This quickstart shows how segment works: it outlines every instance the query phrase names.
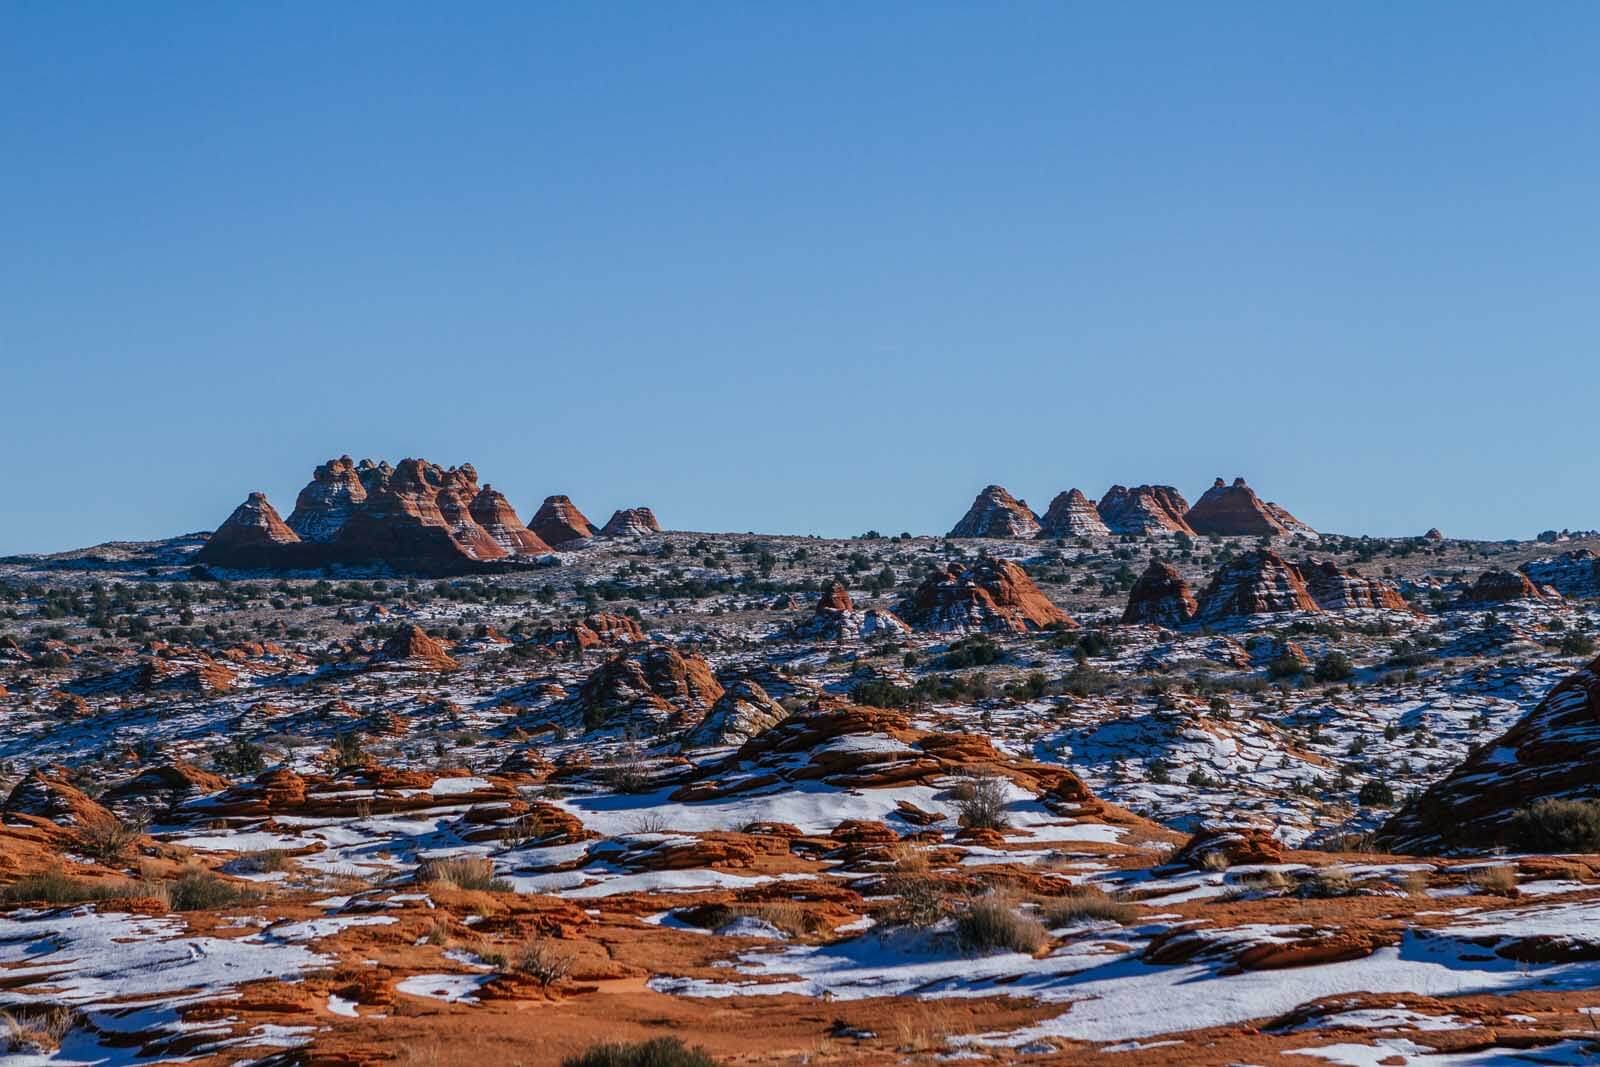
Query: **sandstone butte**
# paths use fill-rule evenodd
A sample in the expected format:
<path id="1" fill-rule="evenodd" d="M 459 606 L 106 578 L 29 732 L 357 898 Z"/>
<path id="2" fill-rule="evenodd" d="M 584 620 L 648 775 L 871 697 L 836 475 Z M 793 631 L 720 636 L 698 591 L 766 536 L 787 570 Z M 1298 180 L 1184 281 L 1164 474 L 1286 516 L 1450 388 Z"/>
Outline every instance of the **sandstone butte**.
<path id="1" fill-rule="evenodd" d="M 1146 535 L 1195 534 L 1183 516 L 1189 509 L 1186 501 L 1173 486 L 1143 485 L 1131 488 L 1115 484 L 1098 503 L 1097 510 L 1102 520 L 1112 533 L 1142 536 Z"/>
<path id="2" fill-rule="evenodd" d="M 1198 534 L 1225 536 L 1285 536 L 1295 533 L 1314 533 L 1309 528 L 1278 505 L 1262 501 L 1241 476 L 1228 486 L 1220 476 L 1183 517 L 1190 528 Z"/>
<path id="3" fill-rule="evenodd" d="M 442 576 L 492 572 L 532 563 L 534 557 L 551 552 L 551 541 L 523 524 L 505 497 L 487 484 L 479 488 L 477 471 L 470 463 L 447 469 L 421 459 L 405 459 L 395 466 L 342 456 L 319 465 L 299 495 L 288 521 L 283 520 L 262 493 L 254 493 L 215 531 L 195 557 L 196 564 L 247 570 L 310 570 L 332 565 L 386 565 L 398 572 Z M 550 526 L 564 541 L 593 531 L 565 497 L 553 497 L 545 506 L 558 515 Z M 562 509 L 551 505 L 560 500 L 571 513 L 561 522 Z"/>
<path id="4" fill-rule="evenodd" d="M 1040 528 L 1039 523 L 1025 502 L 1012 497 L 1008 491 L 999 485 L 989 485 L 980 492 L 967 512 L 949 533 L 948 537 L 1031 538 L 1037 535 Z"/>
<path id="5" fill-rule="evenodd" d="M 661 532 L 661 527 L 650 507 L 634 507 L 616 510 L 599 532 L 601 536 L 616 537 L 639 537 Z"/>
<path id="6" fill-rule="evenodd" d="M 553 495 L 546 498 L 529 522 L 529 528 L 550 545 L 557 548 L 574 547 L 573 543 L 594 536 L 596 532 L 592 524 L 567 495 Z"/>
<path id="7" fill-rule="evenodd" d="M 1109 531 L 1096 506 L 1077 487 L 1055 496 L 1041 520 L 1039 537 L 1052 539 L 1061 538 L 1105 536 Z"/>

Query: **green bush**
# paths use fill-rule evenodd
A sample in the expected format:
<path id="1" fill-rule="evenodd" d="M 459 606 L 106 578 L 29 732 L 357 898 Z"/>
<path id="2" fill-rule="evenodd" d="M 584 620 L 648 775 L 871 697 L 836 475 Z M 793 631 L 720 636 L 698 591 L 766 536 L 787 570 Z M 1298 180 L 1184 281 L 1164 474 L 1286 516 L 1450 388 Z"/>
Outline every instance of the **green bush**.
<path id="1" fill-rule="evenodd" d="M 1352 677 L 1355 673 L 1353 665 L 1347 656 L 1340 652 L 1331 652 L 1318 659 L 1313 674 L 1315 681 L 1322 683 L 1329 683 L 1345 681 Z"/>
<path id="2" fill-rule="evenodd" d="M 716 1061 L 701 1047 L 688 1048 L 679 1038 L 663 1037 L 635 1043 L 605 1043 L 593 1046 L 579 1055 L 562 1060 L 562 1067 L 721 1067 Z"/>

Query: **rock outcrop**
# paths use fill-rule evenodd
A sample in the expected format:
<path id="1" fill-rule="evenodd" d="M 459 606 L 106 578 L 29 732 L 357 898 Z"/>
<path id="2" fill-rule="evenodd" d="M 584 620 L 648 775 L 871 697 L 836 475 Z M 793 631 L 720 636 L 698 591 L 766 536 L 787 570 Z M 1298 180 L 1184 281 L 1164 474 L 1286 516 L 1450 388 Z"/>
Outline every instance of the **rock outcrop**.
<path id="1" fill-rule="evenodd" d="M 446 671 L 458 669 L 461 664 L 449 654 L 443 643 L 431 637 L 417 625 L 411 625 L 397 632 L 385 642 L 374 660 L 375 665 L 392 669 L 397 668 L 413 670 Z"/>
<path id="2" fill-rule="evenodd" d="M 1032 538 L 1038 534 L 1040 527 L 1038 521 L 1025 502 L 1012 497 L 1008 491 L 997 485 L 990 485 L 981 491 L 968 511 L 947 536 L 954 538 Z"/>
<path id="3" fill-rule="evenodd" d="M 1131 488 L 1115 484 L 1096 506 L 1101 519 L 1112 533 L 1131 535 L 1167 535 L 1179 533 L 1194 534 L 1193 530 L 1184 517 L 1189 508 L 1187 502 L 1177 490 L 1170 486 L 1143 485 Z"/>
<path id="4" fill-rule="evenodd" d="M 1516 601 L 1554 599 L 1523 573 L 1494 569 L 1483 573 L 1462 595 L 1460 599 L 1463 604 L 1470 605 Z"/>
<path id="5" fill-rule="evenodd" d="M 469 509 L 472 518 L 506 553 L 516 555 L 538 555 L 552 551 L 551 547 L 523 524 L 506 497 L 486 483 L 470 502 Z"/>
<path id="6" fill-rule="evenodd" d="M 1461 765 L 1406 805 L 1385 824 L 1378 835 L 1378 847 L 1388 851 L 1435 854 L 1446 849 L 1486 849 L 1503 845 L 1522 851 L 1552 846 L 1539 841 L 1517 814 L 1542 799 L 1600 799 L 1600 760 L 1595 759 L 1595 743 L 1600 737 L 1600 659 L 1557 684 L 1532 712 L 1520 719 L 1501 737 L 1475 750 Z M 1562 851 L 1589 851 L 1584 847 Z"/>
<path id="7" fill-rule="evenodd" d="M 332 565 L 385 565 L 400 572 L 442 576 L 506 569 L 505 561 L 548 552 L 550 547 L 523 526 L 503 496 L 488 487 L 478 488 L 476 471 L 469 463 L 446 469 L 420 459 L 405 459 L 397 466 L 363 460 L 357 465 L 346 455 L 316 467 L 312 482 L 302 490 L 288 522 L 284 523 L 263 496 L 255 494 L 217 530 L 194 558 L 197 563 L 228 568 L 289 570 L 320 568 Z"/>
<path id="8" fill-rule="evenodd" d="M 684 743 L 691 747 L 717 747 L 743 744 L 786 719 L 789 713 L 753 680 L 744 679 L 731 683 L 702 720 L 686 737 Z"/>
<path id="9" fill-rule="evenodd" d="M 1201 595 L 1195 622 L 1214 623 L 1245 616 L 1294 611 L 1316 612 L 1320 610 L 1299 570 L 1272 551 L 1263 549 L 1243 554 L 1220 566 Z"/>
<path id="10" fill-rule="evenodd" d="M 600 535 L 611 537 L 639 537 L 662 532 L 661 528 L 651 509 L 647 507 L 635 507 L 617 510 L 600 530 Z"/>
<path id="11" fill-rule="evenodd" d="M 312 481 L 300 491 L 288 524 L 302 540 L 314 543 L 329 543 L 334 541 L 353 512 L 366 500 L 368 490 L 353 460 L 347 455 L 329 461 L 315 468 Z M 368 460 L 371 479 L 375 481 L 379 476 Z"/>
<path id="12" fill-rule="evenodd" d="M 1064 538 L 1105 536 L 1110 532 L 1095 506 L 1080 490 L 1075 488 L 1054 497 L 1041 521 L 1039 538 Z"/>
<path id="13" fill-rule="evenodd" d="M 196 562 L 248 568 L 273 566 L 272 561 L 281 557 L 286 547 L 298 545 L 301 539 L 291 527 L 285 523 L 263 493 L 253 491 L 246 501 L 236 509 L 194 557 Z"/>
<path id="14" fill-rule="evenodd" d="M 641 651 L 616 655 L 597 668 L 582 684 L 576 699 L 586 725 L 594 728 L 647 717 L 697 723 L 725 693 L 706 660 L 695 654 L 685 655 L 666 645 L 656 645 Z"/>
<path id="15" fill-rule="evenodd" d="M 1123 624 L 1151 624 L 1171 628 L 1182 626 L 1192 620 L 1198 612 L 1198 604 L 1188 584 L 1175 567 L 1165 562 L 1153 559 L 1149 566 L 1131 590 L 1129 600 L 1121 620 Z"/>
<path id="16" fill-rule="evenodd" d="M 591 523 L 566 495 L 553 495 L 547 497 L 528 524 L 529 528 L 550 546 L 560 548 L 593 536 L 595 531 Z"/>
<path id="17" fill-rule="evenodd" d="M 835 580 L 819 600 L 811 617 L 794 625 L 790 631 L 791 636 L 817 640 L 841 640 L 907 632 L 911 628 L 891 611 L 875 608 L 860 610 L 854 606 L 845 587 Z"/>
<path id="18" fill-rule="evenodd" d="M 968 566 L 952 562 L 923 581 L 919 587 L 897 605 L 896 614 L 917 629 L 937 631 L 981 630 L 1023 632 L 1053 626 L 1076 628 L 1078 624 L 1048 599 L 1020 566 L 1007 560 L 982 558 Z"/>
<path id="19" fill-rule="evenodd" d="M 1195 533 L 1206 535 L 1231 536 L 1284 536 L 1310 529 L 1278 505 L 1263 502 L 1241 476 L 1228 486 L 1220 477 L 1183 516 Z"/>
<path id="20" fill-rule="evenodd" d="M 1600 595 L 1600 556 L 1588 549 L 1577 549 L 1552 557 L 1546 557 L 1526 562 L 1518 569 L 1537 586 L 1553 588 L 1565 598 L 1586 598 Z"/>
<path id="21" fill-rule="evenodd" d="M 1313 561 L 1302 564 L 1299 568 L 1312 598 L 1322 610 L 1332 612 L 1363 609 L 1415 611 L 1395 586 L 1382 579 L 1363 576 L 1355 569 L 1341 568 L 1331 561 Z"/>

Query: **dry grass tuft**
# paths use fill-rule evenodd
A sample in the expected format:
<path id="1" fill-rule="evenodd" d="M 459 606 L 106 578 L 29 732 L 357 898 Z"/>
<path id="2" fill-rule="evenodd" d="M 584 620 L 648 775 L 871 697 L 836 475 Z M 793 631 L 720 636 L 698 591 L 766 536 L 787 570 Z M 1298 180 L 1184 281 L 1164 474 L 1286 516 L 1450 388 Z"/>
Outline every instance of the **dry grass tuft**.
<path id="1" fill-rule="evenodd" d="M 415 879 L 420 883 L 447 888 L 506 893 L 514 889 L 509 882 L 496 877 L 492 861 L 483 856 L 461 856 L 427 859 L 419 865 Z"/>
<path id="2" fill-rule="evenodd" d="M 1074 887 L 1061 897 L 1045 902 L 1043 906 L 1044 924 L 1051 929 L 1085 921 L 1112 921 L 1124 926 L 1136 920 L 1139 911 L 1134 905 L 1114 899 L 1097 886 L 1082 885 Z"/>

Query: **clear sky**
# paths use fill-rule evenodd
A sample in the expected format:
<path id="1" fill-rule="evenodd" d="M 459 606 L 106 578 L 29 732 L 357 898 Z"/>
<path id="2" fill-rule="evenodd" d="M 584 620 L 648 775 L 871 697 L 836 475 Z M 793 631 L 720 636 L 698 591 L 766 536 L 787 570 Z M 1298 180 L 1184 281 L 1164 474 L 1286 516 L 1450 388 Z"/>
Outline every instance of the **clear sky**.
<path id="1" fill-rule="evenodd" d="M 43 551 L 213 527 L 256 488 L 287 514 L 316 462 L 339 454 L 473 463 L 527 516 L 546 493 L 567 492 L 598 522 L 619 505 L 650 504 L 671 528 L 853 534 L 868 529 L 943 533 L 986 482 L 1001 482 L 1042 510 L 1057 490 L 1158 481 L 1194 497 L 1215 477 L 1239 475 L 1320 529 L 1524 538 L 1546 527 L 1600 527 L 1596 471 L 1600 289 L 1600 6 L 1581 3 L 1137 4 L 25 3 L 0 6 L 0 443 L 7 461 L 0 552 Z"/>

